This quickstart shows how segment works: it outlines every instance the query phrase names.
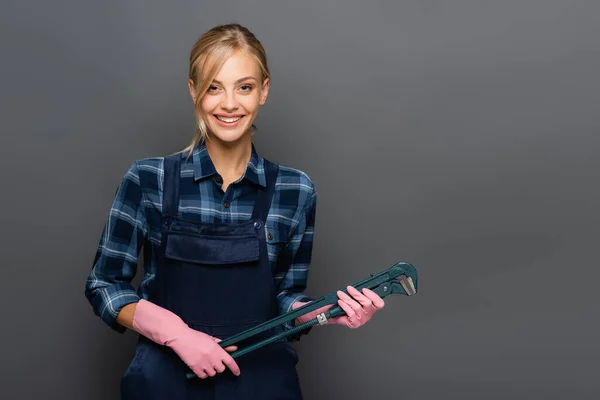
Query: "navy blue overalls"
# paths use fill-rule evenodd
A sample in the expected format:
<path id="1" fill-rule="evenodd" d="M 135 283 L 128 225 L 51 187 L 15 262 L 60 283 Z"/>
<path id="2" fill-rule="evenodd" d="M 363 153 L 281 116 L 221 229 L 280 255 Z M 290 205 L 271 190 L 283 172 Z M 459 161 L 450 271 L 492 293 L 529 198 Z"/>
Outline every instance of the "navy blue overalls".
<path id="1" fill-rule="evenodd" d="M 273 276 L 269 261 L 265 236 L 265 223 L 273 195 L 278 166 L 265 160 L 267 188 L 259 187 L 251 219 L 244 222 L 207 224 L 178 217 L 181 155 L 166 157 L 165 162 L 161 249 L 155 278 L 149 296 L 150 301 L 179 315 L 190 327 L 218 338 L 224 339 L 277 316 L 278 306 Z M 126 400 L 208 399 L 213 400 L 243 399 L 248 400 L 297 400 L 302 399 L 296 368 L 297 356 L 287 342 L 277 342 L 242 356 L 236 360 L 241 372 L 238 378 L 227 368 L 225 372 L 205 379 L 186 379 L 186 373 L 190 371 L 171 348 L 160 346 L 140 335 L 134 358 L 122 379 L 122 398 Z"/>

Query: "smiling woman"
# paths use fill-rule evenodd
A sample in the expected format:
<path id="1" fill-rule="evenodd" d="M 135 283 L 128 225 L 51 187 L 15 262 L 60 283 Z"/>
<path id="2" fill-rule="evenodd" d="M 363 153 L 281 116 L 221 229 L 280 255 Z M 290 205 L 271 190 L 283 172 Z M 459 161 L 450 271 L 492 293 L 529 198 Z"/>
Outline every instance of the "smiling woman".
<path id="1" fill-rule="evenodd" d="M 134 162 L 122 181 L 112 206 L 86 286 L 86 295 L 97 315 L 118 332 L 133 328 L 140 336 L 135 355 L 122 380 L 122 399 L 143 399 L 302 399 L 296 368 L 298 357 L 286 341 L 275 342 L 235 361 L 230 354 L 236 346 L 222 348 L 217 342 L 312 301 L 304 295 L 311 258 L 316 205 L 316 194 L 312 181 L 303 171 L 277 165 L 259 156 L 252 142 L 252 128 L 260 107 L 266 102 L 270 83 L 265 51 L 251 32 L 238 24 L 214 27 L 202 36 L 191 52 L 188 85 L 195 108 L 197 132 L 188 148 L 168 157 L 142 159 Z M 338 302 L 347 315 L 331 319 L 329 323 L 356 328 L 367 322 L 375 311 L 384 306 L 383 300 L 373 292 L 348 287 L 348 295 L 340 291 Z M 131 285 L 142 245 L 144 249 L 144 275 L 137 290 Z M 190 368 L 199 379 L 189 380 L 185 378 Z M 291 322 L 282 329 L 294 329 Z"/>
<path id="2" fill-rule="evenodd" d="M 226 25 L 213 28 L 200 38 L 191 51 L 188 86 L 195 106 L 198 131 L 187 150 L 191 150 L 206 137 L 210 131 L 219 139 L 225 142 L 231 142 L 240 138 L 251 126 L 258 113 L 258 108 L 266 102 L 270 81 L 270 74 L 264 48 L 256 38 L 247 28 L 237 25 Z M 217 127 L 236 128 L 230 131 L 226 131 Z"/>
<path id="3" fill-rule="evenodd" d="M 218 140 L 225 143 L 232 143 L 241 139 L 250 128 L 258 113 L 259 107 L 266 102 L 269 86 L 269 78 L 263 78 L 257 63 L 243 51 L 237 51 L 226 60 L 206 91 L 199 100 L 200 106 L 200 114 L 197 118 L 205 123 L 210 133 L 209 138 Z M 191 96 L 195 100 L 199 97 L 194 82 L 191 78 L 189 82 Z"/>
<path id="4" fill-rule="evenodd" d="M 206 77 L 195 80 L 200 83 L 196 84 L 194 79 L 190 78 L 188 82 L 190 93 L 196 105 L 196 114 L 198 133 L 190 145 L 189 151 L 205 138 L 209 153 L 217 153 L 219 148 L 226 148 L 230 151 L 239 142 L 248 142 L 252 139 L 246 134 L 250 132 L 261 105 L 265 104 L 269 88 L 269 77 L 263 75 L 256 59 L 243 50 L 236 50 L 222 64 L 214 77 Z M 242 157 L 228 157 L 229 160 L 237 159 L 242 161 L 230 173 L 224 172 L 222 189 L 226 190 L 230 183 L 236 180 L 242 175 L 248 160 Z M 209 86 L 204 92 L 196 89 L 203 86 L 203 82 Z M 239 146 L 240 151 L 249 146 Z M 266 70 L 266 60 L 262 69 Z M 227 167 L 223 164 L 223 170 L 227 171 Z"/>

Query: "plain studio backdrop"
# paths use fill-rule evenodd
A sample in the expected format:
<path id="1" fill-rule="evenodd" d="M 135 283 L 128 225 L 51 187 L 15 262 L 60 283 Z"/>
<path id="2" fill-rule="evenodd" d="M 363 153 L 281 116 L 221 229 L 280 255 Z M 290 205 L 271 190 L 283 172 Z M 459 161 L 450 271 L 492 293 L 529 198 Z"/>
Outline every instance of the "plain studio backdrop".
<path id="1" fill-rule="evenodd" d="M 262 157 L 306 171 L 317 186 L 318 200 L 314 253 L 307 293 L 316 298 L 402 261 L 413 263 L 420 275 L 420 291 L 415 297 L 388 296 L 385 309 L 360 330 L 319 326 L 295 345 L 300 355 L 298 370 L 306 399 L 596 399 L 600 397 L 598 270 L 600 179 L 600 2 L 573 0 L 442 1 L 438 0 L 370 1 L 138 1 L 4 1 L 0 7 L 1 218 L 0 245 L 2 260 L 0 305 L 2 313 L 0 395 L 1 399 L 117 399 L 120 378 L 134 353 L 135 333 L 115 334 L 94 315 L 84 296 L 84 286 L 117 185 L 134 159 L 166 155 L 186 146 L 193 135 L 193 112 L 186 85 L 189 51 L 201 34 L 216 24 L 238 22 L 250 28 L 265 45 L 272 73 L 271 94 L 257 121 L 256 145 Z"/>

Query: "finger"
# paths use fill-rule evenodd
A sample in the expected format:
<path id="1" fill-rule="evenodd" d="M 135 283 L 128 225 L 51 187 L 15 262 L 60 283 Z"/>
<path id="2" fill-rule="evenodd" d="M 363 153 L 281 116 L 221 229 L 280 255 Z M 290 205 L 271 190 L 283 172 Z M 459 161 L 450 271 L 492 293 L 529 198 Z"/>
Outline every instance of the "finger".
<path id="1" fill-rule="evenodd" d="M 355 288 L 351 286 L 348 286 L 347 290 L 362 306 L 363 308 L 372 309 L 374 308 L 372 300 L 368 297 L 364 295 Z"/>
<path id="2" fill-rule="evenodd" d="M 361 307 L 361 305 L 353 298 L 349 296 L 349 295 L 342 291 L 338 291 L 337 294 L 338 294 L 338 298 L 345 302 L 356 310 L 356 309 Z"/>
<path id="3" fill-rule="evenodd" d="M 193 371 L 198 377 L 202 379 L 206 379 L 208 376 L 205 371 L 200 369 L 197 369 Z"/>
<path id="4" fill-rule="evenodd" d="M 204 369 L 207 375 L 211 377 L 214 377 L 216 374 L 216 370 L 212 367 L 208 367 Z"/>
<path id="5" fill-rule="evenodd" d="M 359 319 L 362 312 L 362 306 L 357 301 L 353 299 L 342 291 L 338 291 L 338 296 L 340 300 L 344 302 L 351 307 L 358 316 Z"/>
<path id="6" fill-rule="evenodd" d="M 343 309 L 346 314 L 348 318 L 354 318 L 356 315 L 356 313 L 352 307 L 342 300 L 338 300 L 338 305 Z"/>
<path id="7" fill-rule="evenodd" d="M 225 371 L 226 367 L 222 362 L 221 363 L 217 363 L 214 367 L 217 373 L 223 373 Z"/>
<path id="8" fill-rule="evenodd" d="M 233 352 L 237 350 L 237 346 L 233 345 L 225 347 L 227 348 L 224 349 L 229 352 Z M 222 341 L 221 339 L 215 338 L 213 336 L 213 338 L 217 344 L 218 343 Z"/>
<path id="9" fill-rule="evenodd" d="M 369 289 L 365 288 L 363 290 L 364 295 L 369 298 L 372 302 L 376 309 L 382 309 L 385 305 L 385 303 L 383 299 L 376 293 Z"/>
<path id="10" fill-rule="evenodd" d="M 338 298 L 341 299 L 349 304 L 353 303 L 351 302 L 356 302 L 356 300 L 343 291 L 339 290 L 340 291 L 337 291 Z"/>
<path id="11" fill-rule="evenodd" d="M 360 300 L 358 299 L 366 299 L 366 297 L 358 290 L 355 287 L 351 286 L 347 286 L 347 288 L 346 288 L 348 292 L 352 297 L 358 301 Z"/>
<path id="12" fill-rule="evenodd" d="M 338 300 L 338 303 L 341 308 L 345 311 L 347 315 L 345 325 L 351 328 L 355 328 L 357 324 L 357 316 L 353 309 L 348 304 L 341 300 Z M 343 323 L 343 320 L 339 321 Z"/>
<path id="13" fill-rule="evenodd" d="M 234 375 L 238 376 L 240 375 L 240 371 L 239 367 L 235 361 L 230 355 L 226 353 L 226 355 L 223 359 L 223 363 L 234 373 Z"/>

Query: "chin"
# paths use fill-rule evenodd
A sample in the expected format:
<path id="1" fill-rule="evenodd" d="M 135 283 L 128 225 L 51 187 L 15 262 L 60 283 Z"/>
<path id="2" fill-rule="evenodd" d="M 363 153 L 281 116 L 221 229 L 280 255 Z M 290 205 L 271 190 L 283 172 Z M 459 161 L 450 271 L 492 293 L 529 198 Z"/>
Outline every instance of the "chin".
<path id="1" fill-rule="evenodd" d="M 249 129 L 245 130 L 234 130 L 236 131 L 229 130 L 225 130 L 217 128 L 218 129 L 211 129 L 211 136 L 216 139 L 222 142 L 227 143 L 234 143 L 239 141 L 246 136 L 251 134 Z"/>

